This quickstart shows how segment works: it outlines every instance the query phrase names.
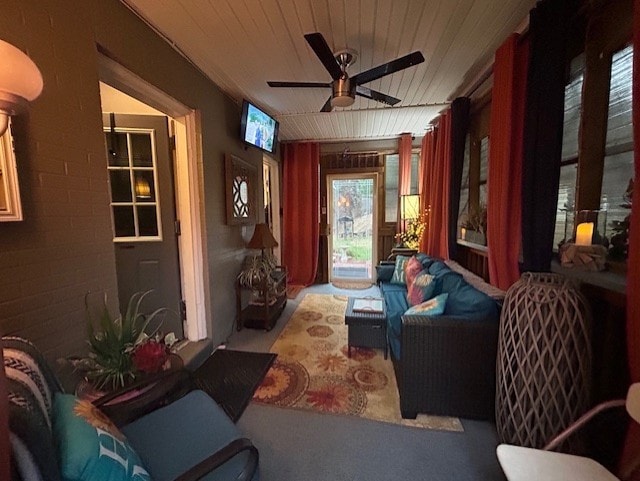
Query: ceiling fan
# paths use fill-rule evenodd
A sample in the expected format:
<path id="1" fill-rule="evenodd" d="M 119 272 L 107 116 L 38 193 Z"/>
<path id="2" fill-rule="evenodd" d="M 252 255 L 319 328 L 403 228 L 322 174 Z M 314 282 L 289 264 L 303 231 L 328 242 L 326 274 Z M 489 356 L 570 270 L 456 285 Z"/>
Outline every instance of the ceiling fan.
<path id="1" fill-rule="evenodd" d="M 355 50 L 344 50 L 334 54 L 321 33 L 310 33 L 303 36 L 334 80 L 328 83 L 314 82 L 290 82 L 270 81 L 266 82 L 270 87 L 331 88 L 333 93 L 322 108 L 320 112 L 329 112 L 335 107 L 346 107 L 353 104 L 357 95 L 393 106 L 401 100 L 368 88 L 361 85 L 420 63 L 425 60 L 421 52 L 417 51 L 350 77 L 347 72 L 347 68 L 355 61 Z"/>

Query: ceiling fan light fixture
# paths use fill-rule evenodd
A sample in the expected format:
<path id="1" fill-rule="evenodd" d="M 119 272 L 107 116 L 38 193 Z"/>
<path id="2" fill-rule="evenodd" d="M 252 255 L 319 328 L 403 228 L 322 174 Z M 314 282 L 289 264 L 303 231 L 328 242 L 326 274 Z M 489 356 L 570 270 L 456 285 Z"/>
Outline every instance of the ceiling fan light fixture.
<path id="1" fill-rule="evenodd" d="M 332 84 L 332 89 L 333 93 L 331 101 L 331 107 L 347 107 L 352 105 L 355 100 L 355 93 L 352 89 L 350 79 L 347 77 L 335 80 Z"/>

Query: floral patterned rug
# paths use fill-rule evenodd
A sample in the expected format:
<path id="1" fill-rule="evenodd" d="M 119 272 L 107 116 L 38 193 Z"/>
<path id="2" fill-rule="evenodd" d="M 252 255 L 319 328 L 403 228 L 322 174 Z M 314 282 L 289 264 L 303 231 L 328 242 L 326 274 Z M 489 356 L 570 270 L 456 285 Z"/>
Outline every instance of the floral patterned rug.
<path id="1" fill-rule="evenodd" d="M 334 414 L 352 415 L 380 421 L 423 428 L 453 431 L 464 431 L 458 418 L 419 415 L 415 421 L 402 419 L 399 406 L 399 398 L 395 376 L 391 360 L 384 360 L 382 350 L 352 347 L 350 359 L 347 355 L 347 327 L 344 320 L 347 296 L 307 294 L 303 299 L 271 349 L 278 357 L 253 396 L 254 401 L 283 407 L 304 409 Z"/>

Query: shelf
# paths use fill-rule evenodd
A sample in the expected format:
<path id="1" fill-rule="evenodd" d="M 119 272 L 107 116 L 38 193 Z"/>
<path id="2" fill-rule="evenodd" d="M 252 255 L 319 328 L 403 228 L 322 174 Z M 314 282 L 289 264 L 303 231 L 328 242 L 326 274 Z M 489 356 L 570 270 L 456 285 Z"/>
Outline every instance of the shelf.
<path id="1" fill-rule="evenodd" d="M 286 295 L 287 279 L 287 273 L 286 268 L 279 266 L 271 273 L 269 278 L 259 285 L 254 287 L 247 287 L 240 285 L 239 280 L 236 281 L 237 329 L 238 331 L 245 327 L 271 330 L 275 325 L 286 305 L 287 299 Z M 247 305 L 243 305 L 243 292 L 248 292 L 250 296 L 250 300 Z"/>

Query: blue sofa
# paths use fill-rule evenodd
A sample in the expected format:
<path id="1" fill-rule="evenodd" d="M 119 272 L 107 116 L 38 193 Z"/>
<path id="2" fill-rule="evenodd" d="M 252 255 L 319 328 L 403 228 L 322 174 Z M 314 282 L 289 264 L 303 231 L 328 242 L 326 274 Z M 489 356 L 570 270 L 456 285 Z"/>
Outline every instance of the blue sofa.
<path id="1" fill-rule="evenodd" d="M 378 266 L 378 282 L 387 307 L 387 333 L 399 389 L 402 415 L 406 418 L 415 418 L 418 413 L 455 416 L 480 419 L 492 419 L 494 415 L 495 381 L 495 368 L 500 310 L 500 303 L 467 282 L 462 274 L 454 271 L 441 260 L 420 253 L 415 256 L 422 263 L 423 271 L 434 276 L 435 289 L 433 295 L 449 293 L 444 313 L 436 316 L 404 315 L 410 306 L 407 297 L 407 285 L 390 282 L 396 265 L 390 264 Z"/>

